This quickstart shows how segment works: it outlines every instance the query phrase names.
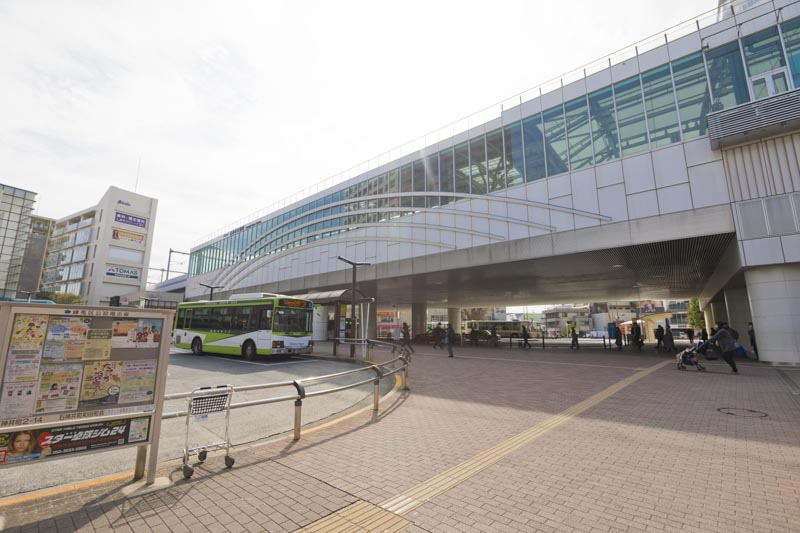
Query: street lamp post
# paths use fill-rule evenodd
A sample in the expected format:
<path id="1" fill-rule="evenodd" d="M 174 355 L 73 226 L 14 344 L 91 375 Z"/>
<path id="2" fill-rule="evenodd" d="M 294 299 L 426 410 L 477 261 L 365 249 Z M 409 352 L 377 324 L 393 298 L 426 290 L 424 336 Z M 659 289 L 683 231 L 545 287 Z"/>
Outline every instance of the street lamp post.
<path id="1" fill-rule="evenodd" d="M 177 254 L 190 255 L 190 253 L 183 252 L 174 250 L 170 248 L 169 250 L 168 261 L 166 272 L 166 277 L 167 281 L 169 279 L 171 262 L 171 256 L 173 253 Z"/>
<path id="2" fill-rule="evenodd" d="M 219 288 L 224 288 L 224 286 L 216 286 L 200 283 L 198 284 L 202 286 L 210 289 L 210 295 L 209 300 L 213 302 L 213 293 L 214 289 Z"/>
<path id="3" fill-rule="evenodd" d="M 356 331 L 355 325 L 356 325 L 355 317 L 356 303 L 356 270 L 358 266 L 368 266 L 372 263 L 366 262 L 356 262 L 338 255 L 338 259 L 351 265 L 352 267 L 352 287 L 351 294 L 352 298 L 351 309 L 351 329 L 353 334 L 353 338 L 355 339 Z M 353 342 L 350 349 L 350 357 L 355 358 L 355 343 Z"/>
<path id="4" fill-rule="evenodd" d="M 20 292 L 27 295 L 27 302 L 30 303 L 32 298 L 32 295 L 36 293 L 33 292 L 31 291 L 25 291 L 21 290 L 17 292 Z"/>

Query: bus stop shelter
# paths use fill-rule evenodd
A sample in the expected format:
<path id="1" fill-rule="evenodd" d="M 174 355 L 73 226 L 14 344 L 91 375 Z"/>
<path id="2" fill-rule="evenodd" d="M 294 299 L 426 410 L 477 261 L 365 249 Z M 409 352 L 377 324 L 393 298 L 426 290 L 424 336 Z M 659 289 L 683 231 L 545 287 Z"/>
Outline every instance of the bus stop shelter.
<path id="1" fill-rule="evenodd" d="M 351 324 L 353 319 L 350 315 L 350 310 L 353 300 L 353 293 L 351 289 L 341 289 L 332 291 L 316 292 L 292 296 L 310 300 L 316 305 L 320 305 L 325 309 L 324 313 L 327 318 L 325 340 L 334 340 L 334 354 L 341 339 L 353 337 Z M 362 320 L 356 320 L 356 324 L 361 326 L 358 338 L 367 338 L 369 329 L 370 305 L 375 302 L 374 298 L 365 295 L 357 289 L 355 295 L 355 300 L 358 307 L 357 317 L 366 317 Z"/>

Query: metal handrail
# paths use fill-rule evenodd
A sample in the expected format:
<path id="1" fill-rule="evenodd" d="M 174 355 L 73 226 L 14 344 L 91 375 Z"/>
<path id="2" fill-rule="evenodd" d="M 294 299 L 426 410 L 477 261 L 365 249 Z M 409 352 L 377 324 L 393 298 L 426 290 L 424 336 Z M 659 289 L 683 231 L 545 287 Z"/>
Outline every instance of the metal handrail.
<path id="1" fill-rule="evenodd" d="M 410 354 L 408 350 L 388 342 L 369 339 L 348 339 L 373 347 L 392 348 L 392 354 L 399 353 L 401 355 L 382 363 L 375 363 L 361 368 L 298 380 L 230 387 L 231 393 L 294 386 L 298 392 L 294 394 L 239 402 L 230 404 L 230 410 L 289 401 L 294 401 L 295 409 L 294 440 L 299 440 L 300 436 L 302 401 L 306 398 L 326 395 L 358 387 L 372 382 L 374 386 L 373 397 L 373 410 L 378 412 L 380 380 L 398 373 L 402 371 L 401 387 L 406 389 Z M 346 385 L 331 388 L 319 391 L 305 392 L 305 384 L 316 383 L 348 375 L 372 371 L 375 375 L 371 378 Z M 218 392 L 212 388 L 206 391 L 186 392 L 173 393 L 165 395 L 164 400 L 176 400 L 208 395 Z M 162 415 L 162 420 L 178 418 L 189 416 L 189 407 L 183 410 L 168 412 Z M 385 368 L 399 362 L 403 364 L 396 368 Z"/>

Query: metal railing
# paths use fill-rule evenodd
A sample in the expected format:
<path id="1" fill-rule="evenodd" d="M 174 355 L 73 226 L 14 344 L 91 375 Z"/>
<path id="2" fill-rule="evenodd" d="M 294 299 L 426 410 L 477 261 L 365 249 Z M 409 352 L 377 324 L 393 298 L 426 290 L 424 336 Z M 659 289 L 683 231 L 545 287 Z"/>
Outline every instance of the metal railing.
<path id="1" fill-rule="evenodd" d="M 380 389 L 380 381 L 398 373 L 401 377 L 401 388 L 407 388 L 408 370 L 411 358 L 408 350 L 383 341 L 350 339 L 366 344 L 371 352 L 376 347 L 391 349 L 392 358 L 387 361 L 347 371 L 296 380 L 231 387 L 232 394 L 285 387 L 294 387 L 295 393 L 281 396 L 236 402 L 231 398 L 230 410 L 293 401 L 295 410 L 293 433 L 293 440 L 299 440 L 301 435 L 303 399 L 331 394 L 373 383 L 373 412 L 379 411 Z M 307 392 L 306 386 L 360 373 L 375 374 L 363 380 L 322 390 Z M 184 392 L 165 394 L 164 401 L 187 399 L 191 397 L 219 394 L 218 390 L 211 388 L 206 391 Z M 167 412 L 162 415 L 162 420 L 189 416 L 189 411 L 188 407 L 178 411 Z"/>

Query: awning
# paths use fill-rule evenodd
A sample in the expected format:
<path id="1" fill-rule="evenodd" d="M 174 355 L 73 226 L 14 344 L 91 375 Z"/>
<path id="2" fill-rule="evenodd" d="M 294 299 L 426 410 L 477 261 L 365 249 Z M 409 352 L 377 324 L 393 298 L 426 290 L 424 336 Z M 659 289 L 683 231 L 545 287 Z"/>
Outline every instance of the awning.
<path id="1" fill-rule="evenodd" d="M 319 292 L 295 295 L 291 295 L 294 297 L 306 299 L 310 300 L 316 304 L 347 303 L 352 303 L 352 293 L 351 289 L 344 289 L 342 290 Z M 374 302 L 374 298 L 366 296 L 358 290 L 356 290 L 356 303 L 361 303 Z"/>

